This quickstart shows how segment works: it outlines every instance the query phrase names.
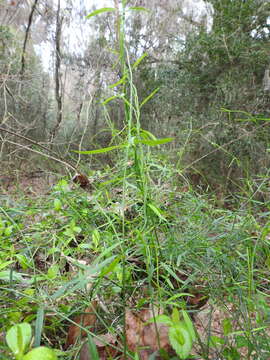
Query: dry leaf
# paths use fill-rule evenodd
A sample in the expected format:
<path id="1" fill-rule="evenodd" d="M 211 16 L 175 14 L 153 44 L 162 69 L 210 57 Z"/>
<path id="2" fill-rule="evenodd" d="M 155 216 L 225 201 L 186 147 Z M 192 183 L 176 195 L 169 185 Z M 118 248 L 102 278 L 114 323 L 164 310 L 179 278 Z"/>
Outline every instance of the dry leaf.
<path id="1" fill-rule="evenodd" d="M 76 323 L 85 328 L 90 329 L 95 325 L 96 319 L 95 310 L 97 306 L 97 302 L 93 301 L 91 305 L 87 308 L 86 308 L 84 313 L 76 317 L 72 320 Z M 78 339 L 86 336 L 87 335 L 85 331 L 83 331 L 80 327 L 75 325 L 76 324 L 72 324 L 69 328 L 67 338 L 66 344 L 65 345 L 65 349 L 67 349 L 70 345 L 74 345 L 77 341 Z"/>
<path id="2" fill-rule="evenodd" d="M 209 297 L 208 296 L 204 294 L 204 290 L 203 286 L 199 285 L 187 291 L 193 296 L 188 296 L 186 300 L 187 301 L 187 305 L 191 306 L 196 309 L 199 309 L 204 306 L 207 302 Z"/>
<path id="3" fill-rule="evenodd" d="M 169 340 L 168 335 L 168 326 L 164 324 L 158 323 L 146 323 L 154 317 L 154 315 L 151 309 L 144 309 L 137 313 L 129 311 L 126 312 L 126 323 L 127 331 L 126 329 L 127 343 L 128 347 L 131 351 L 138 352 L 141 360 L 148 359 L 151 354 L 156 351 L 162 348 L 168 352 L 172 350 Z M 155 316 L 159 315 L 164 311 L 160 310 L 155 312 Z"/>
<path id="4" fill-rule="evenodd" d="M 90 186 L 90 182 L 87 176 L 83 174 L 76 174 L 72 179 L 72 181 L 80 186 L 80 187 L 85 189 L 89 187 Z"/>
<path id="5" fill-rule="evenodd" d="M 99 356 L 99 360 L 105 360 L 110 358 L 112 359 L 116 358 L 121 359 L 118 357 L 122 354 L 116 348 L 118 341 L 112 334 L 108 333 L 107 334 L 101 335 L 100 334 L 99 338 L 94 338 L 93 340 L 96 345 Z M 90 355 L 89 352 L 88 343 L 86 342 L 81 349 L 80 354 L 80 360 L 92 360 Z"/>
<path id="6" fill-rule="evenodd" d="M 140 360 L 148 360 L 151 354 L 162 348 L 170 354 L 175 354 L 170 344 L 168 336 L 168 326 L 160 323 L 148 323 L 148 321 L 154 317 L 153 311 L 148 308 L 138 312 L 126 311 L 126 337 L 128 349 L 139 354 Z M 100 360 L 105 360 L 110 358 L 114 359 L 115 358 L 122 359 L 121 352 L 116 349 L 116 347 L 122 347 L 118 340 L 113 335 L 109 334 L 101 335 L 97 338 L 93 338 L 93 340 L 96 345 Z M 81 347 L 80 360 L 92 360 L 89 351 L 88 344 L 87 342 Z M 155 309 L 155 316 L 162 314 L 164 311 Z M 156 360 L 161 359 L 162 358 L 156 355 Z"/>

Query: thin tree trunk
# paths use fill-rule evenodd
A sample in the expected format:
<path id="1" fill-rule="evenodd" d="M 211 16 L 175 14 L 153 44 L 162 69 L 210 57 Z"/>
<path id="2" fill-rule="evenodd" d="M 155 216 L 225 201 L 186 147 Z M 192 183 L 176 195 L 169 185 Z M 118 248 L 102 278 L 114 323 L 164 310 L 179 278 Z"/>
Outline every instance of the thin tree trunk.
<path id="1" fill-rule="evenodd" d="M 23 76 L 25 68 L 25 60 L 26 48 L 29 36 L 33 18 L 34 12 L 36 8 L 38 1 L 39 0 L 35 0 L 31 9 L 30 15 L 29 15 L 27 27 L 24 40 L 23 49 L 21 59 L 21 68 L 20 75 Z"/>
<path id="2" fill-rule="evenodd" d="M 56 136 L 61 124 L 62 120 L 62 106 L 63 108 L 62 99 L 61 74 L 61 35 L 63 18 L 60 16 L 60 12 L 61 8 L 60 0 L 58 0 L 58 5 L 56 19 L 56 24 L 55 47 L 55 53 L 56 51 L 55 58 L 55 97 L 57 104 L 57 119 L 56 124 L 52 130 L 51 133 L 51 142 L 53 141 Z"/>

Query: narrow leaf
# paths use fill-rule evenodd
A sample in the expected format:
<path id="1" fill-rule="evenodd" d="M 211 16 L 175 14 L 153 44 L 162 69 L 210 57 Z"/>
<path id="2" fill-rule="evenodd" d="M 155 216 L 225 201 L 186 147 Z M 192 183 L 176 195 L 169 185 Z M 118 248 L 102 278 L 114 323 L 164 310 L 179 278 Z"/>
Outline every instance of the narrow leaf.
<path id="1" fill-rule="evenodd" d="M 117 98 L 119 98 L 119 95 L 116 95 L 112 96 L 108 98 L 102 102 L 102 105 L 105 105 L 111 101 Z"/>
<path id="2" fill-rule="evenodd" d="M 181 297 L 187 296 L 191 297 L 195 297 L 194 295 L 187 293 L 180 293 L 175 295 L 174 295 L 168 299 L 165 303 L 166 304 L 173 304 L 173 301 Z"/>
<path id="3" fill-rule="evenodd" d="M 158 92 L 160 88 L 159 87 L 157 88 L 148 96 L 144 99 L 140 105 L 140 108 L 146 103 Z"/>
<path id="4" fill-rule="evenodd" d="M 94 360 L 99 360 L 99 356 L 96 345 L 94 342 L 92 337 L 88 334 L 88 343 L 87 341 L 89 352 L 89 359 Z"/>
<path id="5" fill-rule="evenodd" d="M 123 76 L 120 80 L 115 83 L 114 83 L 110 85 L 109 84 L 109 88 L 114 88 L 124 83 L 126 79 L 126 76 Z"/>
<path id="6" fill-rule="evenodd" d="M 89 266 L 83 266 L 84 270 L 85 270 L 85 274 L 80 274 L 77 278 L 73 279 L 67 283 L 65 284 L 52 295 L 51 298 L 55 300 L 55 299 L 59 298 L 64 295 L 66 296 L 82 288 L 90 282 L 89 278 L 95 275 L 98 275 L 108 264 L 112 263 L 115 258 L 115 256 L 111 256 L 100 263 L 92 264 Z"/>
<path id="7" fill-rule="evenodd" d="M 68 292 L 73 285 L 75 286 L 78 282 L 78 278 L 75 278 L 65 284 L 52 295 L 51 294 L 51 299 L 53 299 L 54 300 L 59 298 Z"/>
<path id="8" fill-rule="evenodd" d="M 98 15 L 102 13 L 108 12 L 112 12 L 116 10 L 115 8 L 107 7 L 103 7 L 105 8 L 98 9 L 94 11 L 85 17 L 88 19 L 94 16 Z"/>
<path id="9" fill-rule="evenodd" d="M 136 145 L 137 144 L 139 143 L 150 146 L 155 146 L 167 143 L 172 141 L 173 140 L 175 139 L 173 138 L 162 138 L 164 139 L 148 140 L 139 140 L 137 139 L 134 141 Z"/>
<path id="10" fill-rule="evenodd" d="M 97 248 L 100 242 L 100 234 L 98 230 L 96 229 L 95 229 L 92 234 L 92 240 L 94 244 L 95 248 Z"/>
<path id="11" fill-rule="evenodd" d="M 126 146 L 126 144 L 120 144 L 122 145 L 117 145 L 104 148 L 93 150 L 88 151 L 84 151 L 74 150 L 75 153 L 84 154 L 91 155 L 89 154 L 94 154 L 105 153 L 116 149 L 125 148 Z"/>
<path id="12" fill-rule="evenodd" d="M 138 58 L 132 66 L 133 70 L 134 69 L 141 63 L 141 61 L 149 54 L 145 53 L 139 58 Z"/>
<path id="13" fill-rule="evenodd" d="M 34 343 L 33 347 L 37 347 L 40 346 L 42 330 L 43 330 L 44 314 L 44 310 L 43 306 L 40 306 L 37 312 L 37 314 L 35 326 Z"/>
<path id="14" fill-rule="evenodd" d="M 110 263 L 108 267 L 103 270 L 100 275 L 100 277 L 103 277 L 107 275 L 108 274 L 113 272 L 115 268 L 118 264 L 120 260 L 119 256 L 118 258 L 116 258 Z"/>
<path id="15" fill-rule="evenodd" d="M 177 281 L 180 283 L 184 284 L 185 282 L 179 278 L 176 274 L 166 263 L 162 263 L 162 267 L 164 267 L 167 272 Z"/>
<path id="16" fill-rule="evenodd" d="M 141 129 L 140 134 L 143 138 L 147 140 L 148 139 L 157 140 L 157 139 L 154 134 L 151 133 L 151 132 L 144 129 Z"/>
<path id="17" fill-rule="evenodd" d="M 149 12 L 149 9 L 148 9 L 144 7 L 130 7 L 126 10 L 128 11 L 131 10 L 140 11 L 144 11 Z"/>
<path id="18" fill-rule="evenodd" d="M 117 256 L 113 255 L 99 263 L 88 266 L 87 273 L 87 275 L 95 275 L 97 274 L 105 268 L 107 269 L 107 265 L 111 264 L 116 257 Z"/>
<path id="19" fill-rule="evenodd" d="M 160 209 L 159 209 L 154 205 L 150 203 L 147 204 L 147 205 L 160 219 L 166 222 L 168 221 L 162 216 Z"/>
<path id="20" fill-rule="evenodd" d="M 22 274 L 19 273 L 15 271 L 7 270 L 5 270 L 0 272 L 0 279 L 1 281 L 10 282 L 10 279 L 12 279 L 12 281 L 21 282 L 25 281 L 22 275 Z M 12 274 L 12 278 L 11 276 Z"/>
<path id="21" fill-rule="evenodd" d="M 7 261 L 0 264 L 0 270 L 4 269 L 4 268 L 13 263 L 12 259 L 11 261 Z"/>
<path id="22" fill-rule="evenodd" d="M 105 257 L 109 256 L 112 252 L 115 249 L 119 246 L 121 245 L 121 241 L 118 242 L 106 248 L 106 246 L 104 250 L 98 257 L 96 257 L 93 263 L 96 264 L 97 264 Z M 112 258 L 111 256 L 111 262 L 115 257 L 114 255 Z"/>

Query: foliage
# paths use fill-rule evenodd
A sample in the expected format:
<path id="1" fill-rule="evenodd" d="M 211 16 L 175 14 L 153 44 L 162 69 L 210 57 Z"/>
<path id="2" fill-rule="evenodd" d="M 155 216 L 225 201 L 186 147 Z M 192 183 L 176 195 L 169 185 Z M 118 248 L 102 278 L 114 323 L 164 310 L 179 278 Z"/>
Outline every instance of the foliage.
<path id="1" fill-rule="evenodd" d="M 237 187 L 244 187 L 240 180 L 244 177 L 266 172 L 269 164 L 269 156 L 265 151 L 269 130 L 258 121 L 248 124 L 241 121 L 244 112 L 246 117 L 269 117 L 268 95 L 263 93 L 262 80 L 269 63 L 268 45 L 269 35 L 267 20 L 269 13 L 269 3 L 262 1 L 231 1 L 223 0 L 210 2 L 214 5 L 213 26 L 211 32 L 203 27 L 197 32 L 190 32 L 183 46 L 175 55 L 176 61 L 172 63 L 158 64 L 154 67 L 145 65 L 138 75 L 139 95 L 152 84 L 161 88 L 160 92 L 145 110 L 144 122 L 150 130 L 158 122 L 160 134 L 171 134 L 177 137 L 178 141 L 174 157 L 176 161 L 181 147 L 185 145 L 185 156 L 180 161 L 182 166 L 192 174 L 199 174 L 201 182 L 213 189 L 217 190 L 216 183 L 225 192 L 235 191 Z M 196 166 L 188 166 L 196 160 Z M 153 112 L 156 116 L 153 124 Z"/>
<path id="2" fill-rule="evenodd" d="M 180 315 L 178 309 L 174 308 L 172 314 L 171 318 L 165 315 L 161 315 L 154 319 L 158 322 L 166 323 L 169 327 L 169 336 L 172 346 L 176 352 L 180 359 L 185 359 L 189 356 L 192 349 L 192 343 L 195 341 L 196 337 L 193 325 L 187 313 L 182 310 L 182 314 L 183 320 L 180 320 Z"/>
<path id="3" fill-rule="evenodd" d="M 34 360 L 37 358 L 41 360 L 56 360 L 57 358 L 53 350 L 45 347 L 38 347 L 26 353 L 26 351 L 29 346 L 32 337 L 31 326 L 27 323 L 20 323 L 22 324 L 17 324 L 11 327 L 8 331 L 6 337 L 6 341 L 9 347 L 12 351 L 14 355 L 16 360 Z"/>
<path id="4" fill-rule="evenodd" d="M 268 359 L 265 328 L 269 325 L 264 279 L 268 271 L 269 254 L 267 236 L 269 229 L 264 213 L 255 217 L 243 210 L 235 211 L 221 209 L 204 196 L 177 188 L 177 170 L 152 155 L 146 163 L 151 181 L 146 201 L 153 206 L 144 206 L 141 187 L 137 186 L 132 167 L 124 171 L 125 159 L 121 160 L 115 169 L 93 174 L 94 188 L 91 194 L 70 186 L 67 182 L 62 180 L 46 198 L 29 202 L 27 206 L 11 210 L 7 207 L 2 207 L 3 214 L 2 219 L 6 228 L 13 224 L 12 233 L 2 233 L 1 271 L 7 271 L 7 276 L 1 278 L 2 332 L 15 323 L 30 322 L 38 318 L 42 307 L 45 319 L 40 328 L 41 334 L 53 340 L 54 347 L 61 348 L 66 321 L 97 296 L 106 307 L 98 310 L 100 322 L 98 334 L 108 331 L 114 334 L 118 326 L 124 326 L 121 316 L 129 298 L 134 300 L 134 309 L 139 310 L 149 303 L 158 301 L 170 314 L 173 308 L 187 309 L 195 320 L 194 327 L 200 326 L 196 317 L 200 312 L 197 304 L 207 301 L 226 314 L 220 336 L 215 334 L 210 314 L 204 324 L 205 328 L 193 345 L 195 350 L 207 358 L 207 352 L 215 352 L 221 358 L 248 348 L 258 357 Z M 211 342 L 204 338 L 209 331 L 207 324 L 211 327 Z M 128 181 L 123 200 L 122 180 Z M 234 312 L 227 312 L 226 307 L 233 302 Z M 6 297 L 10 299 L 7 307 Z"/>

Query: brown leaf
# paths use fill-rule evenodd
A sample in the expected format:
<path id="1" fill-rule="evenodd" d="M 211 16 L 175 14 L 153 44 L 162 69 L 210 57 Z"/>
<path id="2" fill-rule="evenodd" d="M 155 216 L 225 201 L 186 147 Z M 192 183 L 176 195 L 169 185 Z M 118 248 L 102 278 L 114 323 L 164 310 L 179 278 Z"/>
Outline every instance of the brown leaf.
<path id="1" fill-rule="evenodd" d="M 73 182 L 77 184 L 82 188 L 84 188 L 84 189 L 89 187 L 90 186 L 90 182 L 87 176 L 83 174 L 76 174 L 72 179 Z"/>
<path id="2" fill-rule="evenodd" d="M 200 309 L 202 307 L 207 303 L 209 296 L 204 294 L 204 289 L 202 286 L 198 286 L 196 287 L 191 289 L 189 292 L 192 296 L 188 296 L 187 299 L 187 305 L 191 306 L 196 309 Z"/>
<path id="3" fill-rule="evenodd" d="M 126 311 L 126 337 L 128 349 L 139 354 L 140 360 L 148 360 L 151 354 L 162 348 L 170 354 L 175 354 L 169 343 L 168 332 L 168 326 L 158 323 L 148 323 L 148 321 L 154 317 L 153 311 L 149 307 L 138 312 Z M 94 338 L 93 340 L 96 345 L 100 360 L 105 360 L 110 358 L 115 359 L 113 358 L 123 359 L 121 351 L 116 349 L 116 347 L 122 348 L 119 340 L 109 333 L 104 335 L 100 335 L 99 338 Z M 87 342 L 81 347 L 80 360 L 92 360 L 91 356 L 89 352 L 88 344 Z M 164 311 L 155 309 L 155 316 L 162 314 Z M 156 359 L 162 359 L 157 354 Z"/>
<path id="4" fill-rule="evenodd" d="M 121 352 L 116 349 L 117 343 L 118 345 L 118 341 L 112 334 L 108 333 L 107 334 L 101 335 L 97 338 L 93 338 L 93 340 L 96 345 L 100 360 L 105 360 L 111 358 L 113 359 L 117 357 L 118 359 L 121 354 Z M 88 343 L 86 342 L 82 347 L 80 353 L 80 360 L 92 360 L 89 351 Z"/>
<path id="5" fill-rule="evenodd" d="M 126 312 L 126 323 L 127 331 L 126 329 L 127 343 L 128 347 L 131 351 L 138 352 L 140 356 L 140 359 L 148 359 L 151 354 L 156 351 L 162 348 L 167 351 L 171 351 L 171 348 L 168 336 L 168 328 L 165 324 L 157 323 L 146 323 L 154 317 L 153 311 L 150 309 L 144 309 L 137 313 L 129 311 Z M 155 316 L 162 314 L 164 312 L 161 310 L 155 310 Z"/>
<path id="6" fill-rule="evenodd" d="M 95 325 L 96 319 L 95 310 L 97 306 L 97 302 L 93 300 L 92 305 L 85 309 L 84 313 L 76 317 L 72 320 L 76 323 L 85 328 L 91 329 Z M 75 325 L 75 324 L 71 324 L 69 328 L 66 342 L 65 347 L 66 350 L 70 345 L 74 345 L 77 341 L 80 338 L 84 337 L 88 334 L 78 326 Z"/>

